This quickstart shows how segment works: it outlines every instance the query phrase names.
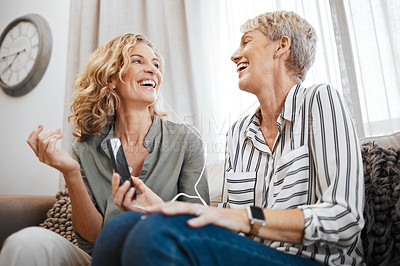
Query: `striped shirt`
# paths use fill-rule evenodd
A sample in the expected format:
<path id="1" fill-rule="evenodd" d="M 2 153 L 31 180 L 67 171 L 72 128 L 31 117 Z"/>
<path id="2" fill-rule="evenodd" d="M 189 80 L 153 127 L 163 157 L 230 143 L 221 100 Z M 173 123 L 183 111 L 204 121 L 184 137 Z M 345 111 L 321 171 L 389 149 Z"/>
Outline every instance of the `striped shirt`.
<path id="1" fill-rule="evenodd" d="M 255 114 L 240 119 L 232 126 L 227 135 L 224 183 L 221 206 L 232 208 L 245 208 L 248 204 L 270 209 L 287 209 L 298 208 L 303 211 L 305 219 L 304 237 L 301 244 L 295 244 L 259 239 L 260 242 L 282 251 L 308 258 L 323 264 L 336 265 L 363 265 L 363 250 L 361 240 L 361 231 L 364 225 L 363 211 L 364 201 L 364 188 L 362 159 L 355 128 L 346 106 L 337 91 L 326 84 L 321 84 L 306 88 L 295 84 L 286 97 L 283 109 L 277 120 L 278 133 L 271 151 L 267 145 L 262 134 L 260 126 L 261 110 L 257 110 Z"/>

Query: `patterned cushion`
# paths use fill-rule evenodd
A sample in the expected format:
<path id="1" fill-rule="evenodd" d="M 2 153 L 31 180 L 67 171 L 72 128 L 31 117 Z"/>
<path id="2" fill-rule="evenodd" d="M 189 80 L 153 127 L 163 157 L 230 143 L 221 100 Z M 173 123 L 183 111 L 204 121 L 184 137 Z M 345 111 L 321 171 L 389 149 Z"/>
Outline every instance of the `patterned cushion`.
<path id="1" fill-rule="evenodd" d="M 365 207 L 364 212 L 365 222 L 365 226 L 362 232 L 362 238 L 364 250 L 364 254 L 367 265 L 398 265 L 400 258 L 400 155 L 400 149 L 390 148 L 386 149 L 379 145 L 373 142 L 362 144 L 362 153 L 364 168 L 365 192 Z"/>
<path id="2" fill-rule="evenodd" d="M 72 227 L 71 216 L 71 205 L 67 188 L 63 191 L 58 191 L 56 195 L 56 201 L 53 207 L 48 211 L 47 216 L 44 222 L 39 225 L 41 227 L 46 228 L 59 234 L 71 242 L 75 245 L 77 245 L 77 241 Z"/>

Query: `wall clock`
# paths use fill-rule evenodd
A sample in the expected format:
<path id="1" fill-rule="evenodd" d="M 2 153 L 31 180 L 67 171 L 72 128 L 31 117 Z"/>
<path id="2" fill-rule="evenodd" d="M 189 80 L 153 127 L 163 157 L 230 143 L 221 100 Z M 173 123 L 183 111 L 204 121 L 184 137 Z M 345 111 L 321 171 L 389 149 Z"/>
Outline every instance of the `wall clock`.
<path id="1" fill-rule="evenodd" d="M 36 14 L 30 14 L 16 18 L 8 24 L 1 34 L 0 39 L 0 85 L 4 92 L 12 96 L 22 96 L 29 92 L 39 83 L 45 72 L 49 63 L 52 47 L 52 37 L 50 27 L 44 18 Z"/>

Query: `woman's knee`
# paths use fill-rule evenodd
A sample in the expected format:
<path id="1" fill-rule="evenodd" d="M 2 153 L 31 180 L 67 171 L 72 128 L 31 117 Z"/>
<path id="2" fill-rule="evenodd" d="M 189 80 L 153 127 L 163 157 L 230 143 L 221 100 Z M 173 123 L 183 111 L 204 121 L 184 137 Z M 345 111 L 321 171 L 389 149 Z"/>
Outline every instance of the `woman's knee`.
<path id="1" fill-rule="evenodd" d="M 54 238 L 53 233 L 57 237 L 58 235 L 50 230 L 39 227 L 28 227 L 17 232 L 8 237 L 5 241 L 2 248 L 0 256 L 0 265 L 22 265 L 25 263 L 31 263 L 31 265 L 40 265 L 37 263 L 41 259 L 37 257 L 47 253 L 48 253 L 50 239 Z"/>
<path id="2" fill-rule="evenodd" d="M 186 221 L 192 216 L 186 215 L 167 216 L 160 213 L 155 213 L 153 214 L 144 216 L 141 220 L 136 226 L 130 233 L 131 239 L 135 239 L 133 241 L 141 245 L 147 245 L 151 246 L 154 241 L 159 241 L 168 242 L 175 241 L 185 235 L 187 230 L 192 230 L 187 226 Z"/>
<path id="3" fill-rule="evenodd" d="M 10 236 L 5 240 L 3 248 L 8 247 L 18 248 L 18 249 L 22 246 L 26 247 L 29 246 L 37 247 L 40 246 L 45 245 L 45 243 L 48 243 L 47 239 L 52 237 L 52 234 L 56 234 L 55 233 L 47 229 L 46 229 L 39 227 L 27 227 L 15 233 Z"/>
<path id="4" fill-rule="evenodd" d="M 15 233 L 6 239 L 0 254 L 0 265 L 8 265 L 12 266 L 17 265 L 74 265 L 80 262 L 90 263 L 90 256 L 67 240 L 58 234 L 47 229 L 39 227 L 29 227 Z"/>

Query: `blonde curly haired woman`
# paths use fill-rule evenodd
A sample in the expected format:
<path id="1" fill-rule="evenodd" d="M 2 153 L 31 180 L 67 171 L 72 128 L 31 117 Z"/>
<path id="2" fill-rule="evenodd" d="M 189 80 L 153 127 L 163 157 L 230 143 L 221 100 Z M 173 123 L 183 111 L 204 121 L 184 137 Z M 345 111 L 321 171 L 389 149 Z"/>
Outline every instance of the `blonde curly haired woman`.
<path id="1" fill-rule="evenodd" d="M 33 130 L 27 141 L 40 161 L 59 170 L 63 174 L 69 193 L 72 206 L 72 224 L 77 237 L 79 248 L 53 232 L 40 228 L 28 228 L 16 233 L 8 238 L 3 248 L 0 260 L 1 265 L 31 265 L 33 260 L 35 265 L 66 265 L 89 264 L 94 243 L 103 226 L 118 214 L 124 211 L 141 211 L 134 206 L 145 207 L 173 199 L 179 192 L 196 196 L 195 183 L 202 176 L 197 186 L 197 190 L 203 201 L 209 204 L 208 184 L 204 168 L 204 156 L 202 142 L 195 129 L 163 119 L 166 115 L 156 109 L 158 91 L 162 82 L 162 58 L 150 42 L 141 34 L 126 34 L 109 41 L 94 51 L 85 68 L 74 80 L 75 94 L 71 108 L 72 114 L 68 119 L 74 123 L 74 135 L 77 139 L 73 145 L 73 153 L 72 157 L 56 146 L 56 142 L 63 137 L 60 130 L 51 130 L 42 134 L 43 126 L 39 126 Z M 120 138 L 132 176 L 133 189 L 127 181 L 119 187 L 119 175 L 114 173 L 109 151 L 106 144 L 111 137 Z M 180 197 L 184 201 L 200 201 L 186 197 Z M 133 199 L 136 187 L 139 192 L 137 197 Z"/>

